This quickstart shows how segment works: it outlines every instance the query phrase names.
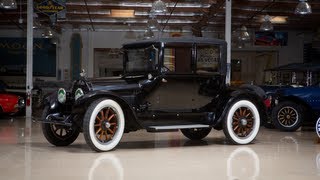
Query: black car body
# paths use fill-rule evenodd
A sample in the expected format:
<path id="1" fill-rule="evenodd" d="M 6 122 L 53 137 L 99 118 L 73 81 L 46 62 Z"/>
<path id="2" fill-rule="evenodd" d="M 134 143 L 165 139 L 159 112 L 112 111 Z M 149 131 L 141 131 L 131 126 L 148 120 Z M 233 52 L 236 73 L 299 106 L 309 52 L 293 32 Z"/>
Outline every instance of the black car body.
<path id="1" fill-rule="evenodd" d="M 165 38 L 153 40 L 145 40 L 123 45 L 124 59 L 124 66 L 123 75 L 119 77 L 92 79 L 81 78 L 75 82 L 70 90 L 61 89 L 46 99 L 43 115 L 43 132 L 48 141 L 54 145 L 61 146 L 69 145 L 76 139 L 80 132 L 84 133 L 85 140 L 94 151 L 107 151 L 113 149 L 119 142 L 123 133 L 144 129 L 150 132 L 181 130 L 186 137 L 199 140 L 207 136 L 212 128 L 219 130 L 223 129 L 227 137 L 235 144 L 247 144 L 253 141 L 259 130 L 260 120 L 259 107 L 264 105 L 261 99 L 254 93 L 245 89 L 231 89 L 225 84 L 226 70 L 226 42 L 221 40 L 204 38 Z"/>

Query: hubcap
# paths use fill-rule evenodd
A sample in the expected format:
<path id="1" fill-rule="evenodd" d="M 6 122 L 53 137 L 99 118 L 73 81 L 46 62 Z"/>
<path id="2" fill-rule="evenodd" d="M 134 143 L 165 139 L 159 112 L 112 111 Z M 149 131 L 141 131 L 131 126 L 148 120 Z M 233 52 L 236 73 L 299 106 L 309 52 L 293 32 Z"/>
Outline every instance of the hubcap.
<path id="1" fill-rule="evenodd" d="M 250 109 L 246 107 L 240 107 L 235 111 L 233 116 L 232 119 L 233 119 L 232 124 L 232 128 L 235 134 L 239 137 L 245 137 L 249 135 L 252 132 L 254 124 L 254 117 L 252 112 L 251 109 Z"/>

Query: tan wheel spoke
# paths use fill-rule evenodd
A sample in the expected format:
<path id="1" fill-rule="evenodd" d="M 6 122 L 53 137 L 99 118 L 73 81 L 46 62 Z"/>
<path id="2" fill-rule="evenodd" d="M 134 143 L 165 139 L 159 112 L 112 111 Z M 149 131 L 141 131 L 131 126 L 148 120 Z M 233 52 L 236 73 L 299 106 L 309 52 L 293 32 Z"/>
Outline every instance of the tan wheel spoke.
<path id="1" fill-rule="evenodd" d="M 244 116 L 247 118 L 251 115 L 251 112 L 248 112 L 247 115 Z"/>
<path id="2" fill-rule="evenodd" d="M 233 116 L 234 121 L 235 120 L 239 120 L 239 117 L 235 116 Z"/>
<path id="3" fill-rule="evenodd" d="M 97 135 L 102 129 L 101 126 L 96 132 Z"/>
<path id="4" fill-rule="evenodd" d="M 107 120 L 110 121 L 114 116 L 115 118 L 115 114 L 112 114 Z"/>
<path id="5" fill-rule="evenodd" d="M 101 122 L 102 120 L 97 114 L 96 119 Z"/>
<path id="6" fill-rule="evenodd" d="M 104 113 L 103 108 L 100 112 L 100 113 L 102 120 L 103 120 L 105 116 L 104 117 Z"/>
<path id="7" fill-rule="evenodd" d="M 99 138 L 102 142 L 103 138 L 102 140 L 104 133 L 104 132 L 103 130 L 100 134 Z"/>
<path id="8" fill-rule="evenodd" d="M 110 123 L 111 126 L 114 125 L 118 124 L 116 123 Z"/>
<path id="9" fill-rule="evenodd" d="M 102 125 L 99 123 L 94 125 L 96 127 L 100 127 Z"/>
<path id="10" fill-rule="evenodd" d="M 115 131 L 113 131 L 109 128 L 106 130 L 109 131 L 113 136 L 114 132 Z"/>
<path id="11" fill-rule="evenodd" d="M 240 117 L 241 116 L 237 110 L 236 112 L 235 112 L 237 117 Z"/>
<path id="12" fill-rule="evenodd" d="M 235 126 L 233 130 L 236 131 L 239 127 L 239 125 L 236 126 L 236 128 Z"/>
<path id="13" fill-rule="evenodd" d="M 110 112 L 110 108 L 107 108 L 104 119 L 108 119 L 109 113 Z"/>
<path id="14" fill-rule="evenodd" d="M 246 116 L 247 112 L 247 109 L 245 107 L 243 111 L 243 116 L 245 116 L 246 118 L 247 114 Z"/>

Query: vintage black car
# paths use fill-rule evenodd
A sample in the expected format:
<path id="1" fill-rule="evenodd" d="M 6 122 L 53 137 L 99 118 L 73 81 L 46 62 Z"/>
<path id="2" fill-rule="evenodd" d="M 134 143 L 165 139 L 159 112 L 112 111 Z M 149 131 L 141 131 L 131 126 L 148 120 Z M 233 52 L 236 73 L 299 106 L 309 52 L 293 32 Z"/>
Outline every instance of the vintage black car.
<path id="1" fill-rule="evenodd" d="M 144 129 L 150 132 L 158 132 L 180 130 L 188 139 L 199 140 L 206 137 L 212 128 L 223 131 L 232 144 L 248 144 L 254 140 L 259 130 L 260 124 L 260 111 L 258 107 L 263 106 L 263 102 L 254 92 L 243 89 L 234 90 L 228 87 L 225 82 L 226 72 L 226 42 L 222 40 L 203 38 L 161 38 L 154 40 L 143 40 L 123 45 L 124 60 L 123 73 L 120 77 L 93 79 L 87 80 L 84 76 L 75 82 L 70 90 L 60 89 L 45 100 L 45 106 L 42 118 L 43 122 L 42 128 L 44 135 L 49 142 L 57 146 L 65 146 L 74 142 L 82 131 L 88 145 L 95 151 L 108 151 L 116 147 L 124 133 Z"/>

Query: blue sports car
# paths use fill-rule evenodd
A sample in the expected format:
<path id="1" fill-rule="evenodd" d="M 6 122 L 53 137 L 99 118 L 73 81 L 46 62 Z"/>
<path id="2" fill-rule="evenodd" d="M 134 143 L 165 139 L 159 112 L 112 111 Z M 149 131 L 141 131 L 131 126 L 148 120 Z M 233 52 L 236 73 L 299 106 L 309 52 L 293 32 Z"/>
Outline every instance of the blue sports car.
<path id="1" fill-rule="evenodd" d="M 275 126 L 281 130 L 286 131 L 296 131 L 302 124 L 306 124 L 315 123 L 320 114 L 320 87 L 318 82 L 317 84 L 310 86 L 306 87 L 288 88 L 281 88 L 276 91 L 274 95 L 274 102 L 275 106 L 272 110 L 272 119 Z"/>

